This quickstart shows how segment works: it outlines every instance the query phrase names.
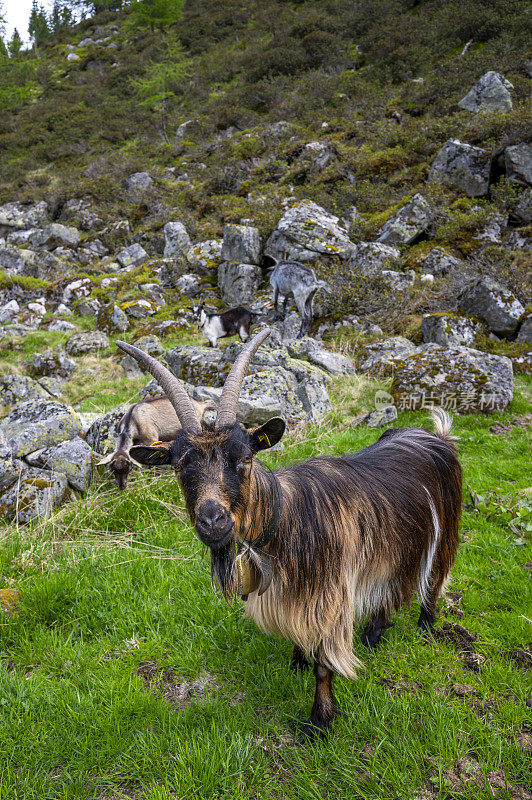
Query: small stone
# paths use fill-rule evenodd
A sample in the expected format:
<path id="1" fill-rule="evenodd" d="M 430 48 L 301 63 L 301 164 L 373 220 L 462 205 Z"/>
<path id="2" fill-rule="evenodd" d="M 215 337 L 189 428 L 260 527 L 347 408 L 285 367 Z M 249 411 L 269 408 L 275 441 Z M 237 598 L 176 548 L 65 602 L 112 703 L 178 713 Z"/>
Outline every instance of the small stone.
<path id="1" fill-rule="evenodd" d="M 83 278 L 71 282 L 65 286 L 62 295 L 62 303 L 67 305 L 82 298 L 86 297 L 91 293 L 92 285 L 89 278 Z"/>
<path id="2" fill-rule="evenodd" d="M 76 326 L 68 321 L 60 320 L 55 320 L 48 324 L 48 330 L 53 331 L 67 332 L 71 332 L 76 330 Z"/>
<path id="3" fill-rule="evenodd" d="M 458 259 L 448 254 L 440 248 L 433 248 L 429 253 L 421 265 L 422 271 L 433 275 L 437 277 L 441 277 L 453 270 L 461 269 L 462 265 Z"/>
<path id="4" fill-rule="evenodd" d="M 359 242 L 349 259 L 349 263 L 364 275 L 369 276 L 380 273 L 385 266 L 390 267 L 394 265 L 400 257 L 400 251 L 396 248 L 383 243 L 365 242 Z"/>
<path id="5" fill-rule="evenodd" d="M 9 522 L 16 521 L 20 524 L 25 524 L 38 517 L 46 516 L 68 499 L 70 493 L 65 475 L 53 473 L 49 471 L 25 467 L 17 483 L 0 496 L 0 517 Z"/>
<path id="6" fill-rule="evenodd" d="M 96 319 L 98 329 L 104 330 L 108 333 L 125 332 L 129 327 L 129 321 L 124 311 L 119 306 L 115 305 L 102 307 L 98 312 Z"/>
<path id="7" fill-rule="evenodd" d="M 0 307 L 0 324 L 12 321 L 20 312 L 20 307 L 17 301 L 14 299 Z"/>
<path id="8" fill-rule="evenodd" d="M 151 189 L 154 185 L 153 180 L 148 172 L 137 172 L 125 179 L 124 183 L 127 189 L 138 192 L 145 192 Z"/>
<path id="9" fill-rule="evenodd" d="M 158 310 L 154 303 L 144 299 L 139 299 L 122 305 L 122 310 L 125 311 L 126 315 L 135 319 L 139 319 L 153 314 Z"/>
<path id="10" fill-rule="evenodd" d="M 357 427 L 361 425 L 372 428 L 381 427 L 390 423 L 397 419 L 397 408 L 393 405 L 389 405 L 374 410 L 355 419 L 352 427 Z"/>
<path id="11" fill-rule="evenodd" d="M 33 357 L 29 371 L 33 378 L 45 376 L 53 376 L 68 379 L 76 368 L 76 362 L 66 354 L 62 347 L 60 346 L 54 350 L 48 349 L 40 353 L 36 353 Z"/>
<path id="12" fill-rule="evenodd" d="M 81 237 L 77 228 L 65 226 L 60 223 L 53 222 L 48 225 L 35 236 L 35 245 L 50 250 L 59 247 L 75 248 L 79 245 Z"/>

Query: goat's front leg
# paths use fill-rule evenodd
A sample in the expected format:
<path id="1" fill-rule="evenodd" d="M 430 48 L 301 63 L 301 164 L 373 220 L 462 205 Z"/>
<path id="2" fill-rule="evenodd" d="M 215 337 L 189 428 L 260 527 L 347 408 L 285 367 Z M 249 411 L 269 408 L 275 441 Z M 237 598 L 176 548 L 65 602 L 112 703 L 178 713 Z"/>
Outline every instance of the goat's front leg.
<path id="1" fill-rule="evenodd" d="M 312 707 L 310 717 L 301 731 L 300 738 L 302 742 L 308 741 L 313 742 L 324 738 L 333 719 L 341 713 L 337 706 L 332 688 L 333 672 L 316 661 L 314 663 L 314 672 L 316 681 L 315 696 L 314 703 Z"/>

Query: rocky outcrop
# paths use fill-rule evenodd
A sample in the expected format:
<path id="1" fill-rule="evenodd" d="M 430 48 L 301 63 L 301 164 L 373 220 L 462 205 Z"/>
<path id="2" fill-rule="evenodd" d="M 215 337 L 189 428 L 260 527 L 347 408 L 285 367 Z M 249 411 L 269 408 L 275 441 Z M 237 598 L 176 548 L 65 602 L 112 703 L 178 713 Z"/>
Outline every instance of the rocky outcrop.
<path id="1" fill-rule="evenodd" d="M 381 273 L 384 266 L 390 267 L 395 265 L 400 256 L 400 251 L 396 248 L 386 244 L 375 242 L 359 242 L 349 258 L 349 263 L 364 275 L 369 276 Z"/>
<path id="2" fill-rule="evenodd" d="M 340 226 L 338 217 L 329 213 L 315 203 L 309 200 L 304 200 L 284 213 L 279 221 L 276 229 L 269 238 L 264 253 L 280 260 L 284 258 L 302 261 L 314 261 L 321 255 L 337 255 L 343 258 L 349 257 L 354 252 L 354 246 L 344 228 Z"/>
<path id="3" fill-rule="evenodd" d="M 287 350 L 289 355 L 294 358 L 307 360 L 310 364 L 314 364 L 332 375 L 347 375 L 355 373 L 355 369 L 353 364 L 350 359 L 340 354 L 329 351 L 324 348 L 313 338 L 307 337 L 307 338 L 296 340 L 287 344 Z"/>
<path id="4" fill-rule="evenodd" d="M 522 194 L 509 216 L 508 222 L 509 224 L 517 227 L 530 224 L 532 221 L 532 189 L 529 189 L 522 193 Z"/>
<path id="5" fill-rule="evenodd" d="M 49 448 L 41 449 L 29 455 L 26 459 L 32 466 L 43 468 L 51 471 L 55 474 L 61 474 L 65 476 L 70 487 L 78 492 L 85 493 L 89 489 L 92 472 L 92 448 L 82 439 L 78 437 Z"/>
<path id="6" fill-rule="evenodd" d="M 96 351 L 109 347 L 109 340 L 105 333 L 98 331 L 75 333 L 67 340 L 66 347 L 66 351 L 72 356 L 82 355 L 89 352 Z"/>
<path id="7" fill-rule="evenodd" d="M 421 268 L 424 273 L 429 273 L 437 277 L 441 277 L 453 270 L 461 269 L 461 262 L 456 258 L 450 255 L 440 248 L 434 248 L 429 253 L 422 263 Z"/>
<path id="8" fill-rule="evenodd" d="M 391 392 L 399 409 L 415 410 L 436 405 L 463 413 L 490 413 L 505 410 L 513 398 L 513 383 L 512 364 L 509 358 L 484 353 L 470 348 L 446 347 L 436 344 L 420 345 L 414 353 L 396 362 Z"/>
<path id="9" fill-rule="evenodd" d="M 479 80 L 475 85 L 458 104 L 460 108 L 476 113 L 489 113 L 495 111 L 500 111 L 507 113 L 511 111 L 513 107 L 512 100 L 509 90 L 514 88 L 512 84 L 498 72 L 492 71 L 488 71 Z"/>
<path id="10" fill-rule="evenodd" d="M 416 345 L 409 340 L 401 336 L 397 336 L 372 344 L 364 346 L 360 355 L 357 361 L 357 367 L 358 371 L 368 373 L 375 376 L 381 376 L 391 373 L 399 361 L 403 360 L 416 351 Z"/>
<path id="11" fill-rule="evenodd" d="M 99 417 L 90 424 L 83 437 L 86 443 L 97 453 L 101 455 L 105 455 L 114 451 L 118 434 L 118 427 L 120 420 L 129 407 L 128 403 L 112 409 Z"/>
<path id="12" fill-rule="evenodd" d="M 507 178 L 523 185 L 532 185 L 532 144 L 528 143 L 522 143 L 505 148 L 505 165 Z"/>
<path id="13" fill-rule="evenodd" d="M 13 408 L 18 402 L 34 399 L 47 399 L 47 392 L 34 380 L 30 377 L 15 375 L 7 375 L 0 378 L 0 405 L 7 409 Z"/>
<path id="14" fill-rule="evenodd" d="M 472 315 L 485 321 L 494 334 L 507 338 L 512 338 L 518 327 L 519 321 L 525 310 L 520 302 L 510 290 L 490 278 L 482 278 L 464 289 L 458 298 L 458 306 L 461 311 Z"/>
<path id="15" fill-rule="evenodd" d="M 148 254 L 140 244 L 136 243 L 124 248 L 116 255 L 116 259 L 122 268 L 134 268 L 140 266 L 146 262 L 149 258 Z"/>
<path id="16" fill-rule="evenodd" d="M 378 235 L 377 242 L 389 245 L 410 245 L 414 243 L 427 231 L 434 219 L 434 215 L 428 203 L 422 195 L 418 193 L 403 207 L 385 223 Z"/>
<path id="17" fill-rule="evenodd" d="M 155 302 L 140 298 L 139 299 L 122 304 L 121 309 L 125 312 L 127 316 L 136 319 L 141 319 L 147 316 L 153 315 L 158 309 Z"/>
<path id="18" fill-rule="evenodd" d="M 180 379 L 191 383 L 195 385 L 204 384 L 211 386 L 222 386 L 229 371 L 229 366 L 223 362 L 222 353 L 219 349 L 190 345 L 186 345 L 167 350 L 166 357 L 170 370 Z"/>
<path id="19" fill-rule="evenodd" d="M 485 196 L 488 191 L 490 178 L 491 160 L 489 154 L 481 148 L 463 143 L 456 139 L 449 139 L 437 155 L 430 169 L 429 178 L 434 181 L 447 183 L 462 191 L 469 197 Z"/>
<path id="20" fill-rule="evenodd" d="M 81 422 L 75 411 L 70 407 L 54 401 L 45 399 L 31 399 L 17 404 L 4 418 L 0 419 L 0 429 L 8 446 L 15 457 L 20 458 L 42 448 L 58 444 L 77 435 L 81 429 Z"/>
<path id="21" fill-rule="evenodd" d="M 129 327 L 129 321 L 125 312 L 115 304 L 101 307 L 96 316 L 96 322 L 98 329 L 110 333 L 125 332 Z"/>
<path id="22" fill-rule="evenodd" d="M 518 334 L 516 340 L 519 343 L 532 343 L 532 314 L 528 314 L 521 323 Z"/>
<path id="23" fill-rule="evenodd" d="M 486 326 L 477 319 L 453 314 L 439 313 L 441 314 L 423 314 L 421 326 L 424 343 L 434 342 L 443 346 L 473 346 L 477 338 L 488 333 Z"/>
<path id="24" fill-rule="evenodd" d="M 19 524 L 25 524 L 36 518 L 47 515 L 68 499 L 70 492 L 66 476 L 60 473 L 54 473 L 50 471 L 24 467 L 18 480 L 7 491 L 0 495 L 0 517 L 9 522 L 16 520 Z"/>
<path id="25" fill-rule="evenodd" d="M 34 244 L 39 247 L 49 250 L 55 249 L 57 247 L 70 247 L 75 248 L 79 245 L 81 237 L 79 231 L 74 227 L 69 227 L 55 222 L 50 224 L 36 233 L 34 239 Z"/>
<path id="26" fill-rule="evenodd" d="M 68 356 L 60 345 L 54 350 L 48 349 L 40 353 L 36 353 L 33 358 L 29 370 L 30 373 L 34 378 L 46 376 L 50 376 L 68 379 L 76 368 L 76 362 Z"/>
<path id="27" fill-rule="evenodd" d="M 225 225 L 223 235 L 223 240 L 220 259 L 227 262 L 240 262 L 249 265 L 257 265 L 260 263 L 261 251 L 261 242 L 258 228 L 242 225 Z"/>
<path id="28" fill-rule="evenodd" d="M 11 230 L 25 230 L 40 227 L 46 223 L 48 214 L 48 207 L 46 202 L 42 201 L 35 204 L 27 205 L 16 202 L 8 203 L 4 205 L 0 206 L 0 232 L 8 232 Z"/>
<path id="29" fill-rule="evenodd" d="M 203 241 L 191 246 L 187 251 L 185 256 L 188 268 L 191 272 L 205 275 L 214 271 L 218 266 L 221 260 L 221 252 L 222 244 L 219 240 L 214 239 Z"/>
<path id="30" fill-rule="evenodd" d="M 184 225 L 181 222 L 176 221 L 166 223 L 163 230 L 165 239 L 164 256 L 165 259 L 173 259 L 182 257 L 187 251 L 191 244 L 191 240 Z"/>
<path id="31" fill-rule="evenodd" d="M 251 305 L 255 299 L 262 277 L 260 267 L 251 264 L 227 261 L 221 263 L 218 269 L 218 283 L 223 299 L 229 307 L 240 305 Z"/>

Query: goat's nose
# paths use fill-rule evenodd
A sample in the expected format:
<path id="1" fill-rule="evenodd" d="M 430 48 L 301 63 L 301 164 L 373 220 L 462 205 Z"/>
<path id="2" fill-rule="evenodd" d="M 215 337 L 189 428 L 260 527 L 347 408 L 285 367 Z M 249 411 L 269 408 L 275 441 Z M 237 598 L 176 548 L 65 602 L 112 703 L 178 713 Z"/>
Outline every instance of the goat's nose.
<path id="1" fill-rule="evenodd" d="M 200 511 L 197 516 L 197 521 L 201 523 L 205 527 L 215 529 L 222 524 L 225 526 L 227 515 L 224 509 L 220 507 L 219 510 L 207 511 Z"/>
<path id="2" fill-rule="evenodd" d="M 197 510 L 195 523 L 197 532 L 200 538 L 204 543 L 211 547 L 218 547 L 226 541 L 228 536 L 230 536 L 233 524 L 230 514 L 223 506 L 213 501 L 207 501 Z"/>

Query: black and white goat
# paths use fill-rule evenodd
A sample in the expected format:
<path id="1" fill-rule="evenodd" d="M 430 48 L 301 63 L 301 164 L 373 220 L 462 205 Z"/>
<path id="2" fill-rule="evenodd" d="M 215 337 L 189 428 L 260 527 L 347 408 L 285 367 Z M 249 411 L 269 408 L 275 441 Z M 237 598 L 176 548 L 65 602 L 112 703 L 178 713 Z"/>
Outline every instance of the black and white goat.
<path id="1" fill-rule="evenodd" d="M 240 389 L 252 356 L 270 332 L 266 330 L 255 335 L 234 362 L 223 389 L 214 425 L 203 424 L 183 386 L 165 367 L 139 349 L 117 341 L 118 346 L 132 356 L 162 384 L 183 425 L 171 448 L 134 448 L 145 463 L 172 465 L 180 482 L 190 518 L 201 541 L 211 549 L 211 578 L 229 600 L 240 594 L 246 600 L 245 611 L 263 631 L 291 639 L 294 644 L 293 666 L 301 667 L 314 658 L 315 700 L 302 737 L 312 739 L 323 735 L 338 712 L 332 688 L 333 673 L 353 679 L 360 663 L 353 653 L 353 623 L 368 619 L 361 638 L 371 648 L 390 624 L 391 615 L 417 593 L 422 608 L 417 625 L 430 631 L 434 623 L 437 599 L 456 557 L 461 509 L 461 472 L 447 414 L 439 408 L 432 413 L 436 434 L 420 428 L 387 430 L 376 443 L 358 452 L 337 457 L 324 455 L 272 472 L 255 459 L 256 453 L 277 443 L 285 430 L 284 420 L 276 417 L 255 430 L 245 431 L 235 420 Z"/>
<path id="2" fill-rule="evenodd" d="M 250 327 L 253 322 L 253 318 L 259 316 L 259 313 L 240 306 L 218 314 L 206 314 L 202 303 L 193 306 L 193 314 L 194 318 L 202 329 L 204 335 L 212 347 L 215 347 L 219 338 L 224 338 L 238 334 L 242 342 L 247 341 L 250 331 Z"/>
<path id="3" fill-rule="evenodd" d="M 164 394 L 154 397 L 150 397 L 131 405 L 120 420 L 118 427 L 117 443 L 114 452 L 103 458 L 97 465 L 108 465 L 117 485 L 120 490 L 125 490 L 129 474 L 133 465 L 142 467 L 141 463 L 131 456 L 130 450 L 134 444 L 150 445 L 156 442 L 172 442 L 182 426 L 171 401 Z M 207 409 L 212 408 L 211 402 L 191 401 L 201 420 Z"/>
<path id="4" fill-rule="evenodd" d="M 317 279 L 313 269 L 297 261 L 272 259 L 276 262 L 270 277 L 270 284 L 273 290 L 274 309 L 278 312 L 278 302 L 280 294 L 284 297 L 283 306 L 283 317 L 286 313 L 288 299 L 292 295 L 302 321 L 298 337 L 306 336 L 313 320 L 313 305 L 316 292 L 321 289 L 329 293 L 333 290 L 325 281 Z"/>

